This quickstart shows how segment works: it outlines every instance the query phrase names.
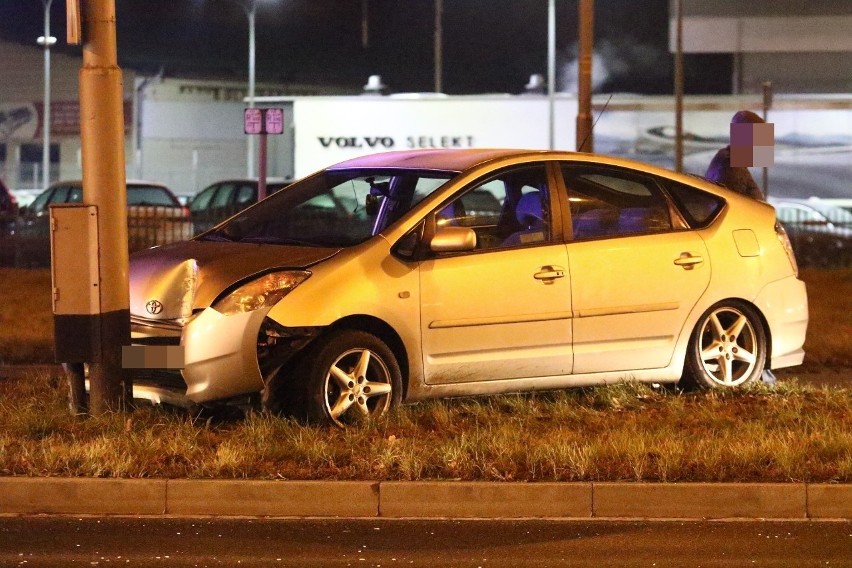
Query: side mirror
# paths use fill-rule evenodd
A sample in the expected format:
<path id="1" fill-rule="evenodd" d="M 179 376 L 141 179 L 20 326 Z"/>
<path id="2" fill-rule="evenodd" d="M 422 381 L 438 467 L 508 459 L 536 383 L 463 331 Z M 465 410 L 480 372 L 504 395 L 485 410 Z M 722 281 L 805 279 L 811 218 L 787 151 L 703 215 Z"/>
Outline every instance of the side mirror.
<path id="1" fill-rule="evenodd" d="M 379 196 L 372 194 L 368 194 L 365 199 L 365 206 L 366 212 L 368 216 L 372 217 L 378 214 L 380 206 Z"/>
<path id="2" fill-rule="evenodd" d="M 430 248 L 432 252 L 439 253 L 472 251 L 476 248 L 477 240 L 476 234 L 473 229 L 466 227 L 439 227 L 430 242 Z"/>

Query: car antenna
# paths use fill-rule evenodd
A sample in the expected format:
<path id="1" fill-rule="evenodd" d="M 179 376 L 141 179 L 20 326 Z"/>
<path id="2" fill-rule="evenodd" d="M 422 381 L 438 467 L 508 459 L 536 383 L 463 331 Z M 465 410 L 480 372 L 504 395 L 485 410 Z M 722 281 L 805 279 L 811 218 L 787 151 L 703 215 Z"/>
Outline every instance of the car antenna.
<path id="1" fill-rule="evenodd" d="M 591 135 L 592 135 L 594 128 L 601 117 L 607 109 L 609 103 L 615 93 L 611 93 L 608 98 L 602 110 L 595 119 L 589 132 L 583 140 L 579 147 L 579 148 L 583 148 Z"/>

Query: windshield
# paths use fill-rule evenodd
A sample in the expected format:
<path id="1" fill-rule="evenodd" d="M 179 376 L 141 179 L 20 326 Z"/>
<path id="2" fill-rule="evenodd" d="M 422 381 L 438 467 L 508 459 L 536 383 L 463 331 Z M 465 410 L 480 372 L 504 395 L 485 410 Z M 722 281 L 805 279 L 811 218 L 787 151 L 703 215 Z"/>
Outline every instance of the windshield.
<path id="1" fill-rule="evenodd" d="M 283 189 L 257 205 L 248 209 L 216 229 L 200 236 L 200 240 L 219 240 L 326 247 L 343 247 L 358 244 L 377 234 L 396 221 L 434 191 L 455 176 L 456 172 L 421 171 L 400 169 L 326 170 Z"/>

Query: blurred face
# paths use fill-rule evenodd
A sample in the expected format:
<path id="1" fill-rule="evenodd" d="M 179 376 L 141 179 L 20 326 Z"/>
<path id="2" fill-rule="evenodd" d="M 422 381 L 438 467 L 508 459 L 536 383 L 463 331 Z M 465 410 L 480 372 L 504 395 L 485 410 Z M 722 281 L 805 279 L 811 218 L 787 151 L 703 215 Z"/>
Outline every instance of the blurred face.
<path id="1" fill-rule="evenodd" d="M 768 167 L 774 164 L 774 123 L 731 123 L 730 128 L 730 162 L 732 167 Z"/>

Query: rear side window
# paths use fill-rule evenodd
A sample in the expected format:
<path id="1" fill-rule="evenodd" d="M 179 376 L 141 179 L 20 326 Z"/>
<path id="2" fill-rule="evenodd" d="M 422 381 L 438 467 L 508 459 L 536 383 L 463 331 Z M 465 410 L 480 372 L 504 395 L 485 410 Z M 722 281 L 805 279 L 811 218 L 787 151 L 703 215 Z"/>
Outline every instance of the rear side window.
<path id="1" fill-rule="evenodd" d="M 690 186 L 669 180 L 669 193 L 690 228 L 696 229 L 708 226 L 716 217 L 724 206 L 725 202 L 722 198 Z"/>
<path id="2" fill-rule="evenodd" d="M 127 189 L 127 205 L 155 205 L 175 207 L 180 207 L 179 202 L 164 188 L 156 186 L 129 186 Z"/>
<path id="3" fill-rule="evenodd" d="M 241 205 L 249 204 L 255 202 L 257 199 L 257 189 L 252 185 L 242 185 L 236 190 L 236 195 L 234 200 L 236 204 Z M 269 189 L 267 187 L 267 193 L 269 193 Z"/>
<path id="4" fill-rule="evenodd" d="M 640 176 L 615 168 L 567 165 L 562 168 L 564 181 L 567 188 L 572 220 L 573 238 L 578 239 L 612 237 L 663 232 L 672 230 L 672 222 L 667 200 L 657 185 L 651 178 Z"/>
<path id="5" fill-rule="evenodd" d="M 200 211 L 206 209 L 218 187 L 216 184 L 207 188 L 198 194 L 196 196 L 190 203 L 190 210 L 194 212 Z"/>

